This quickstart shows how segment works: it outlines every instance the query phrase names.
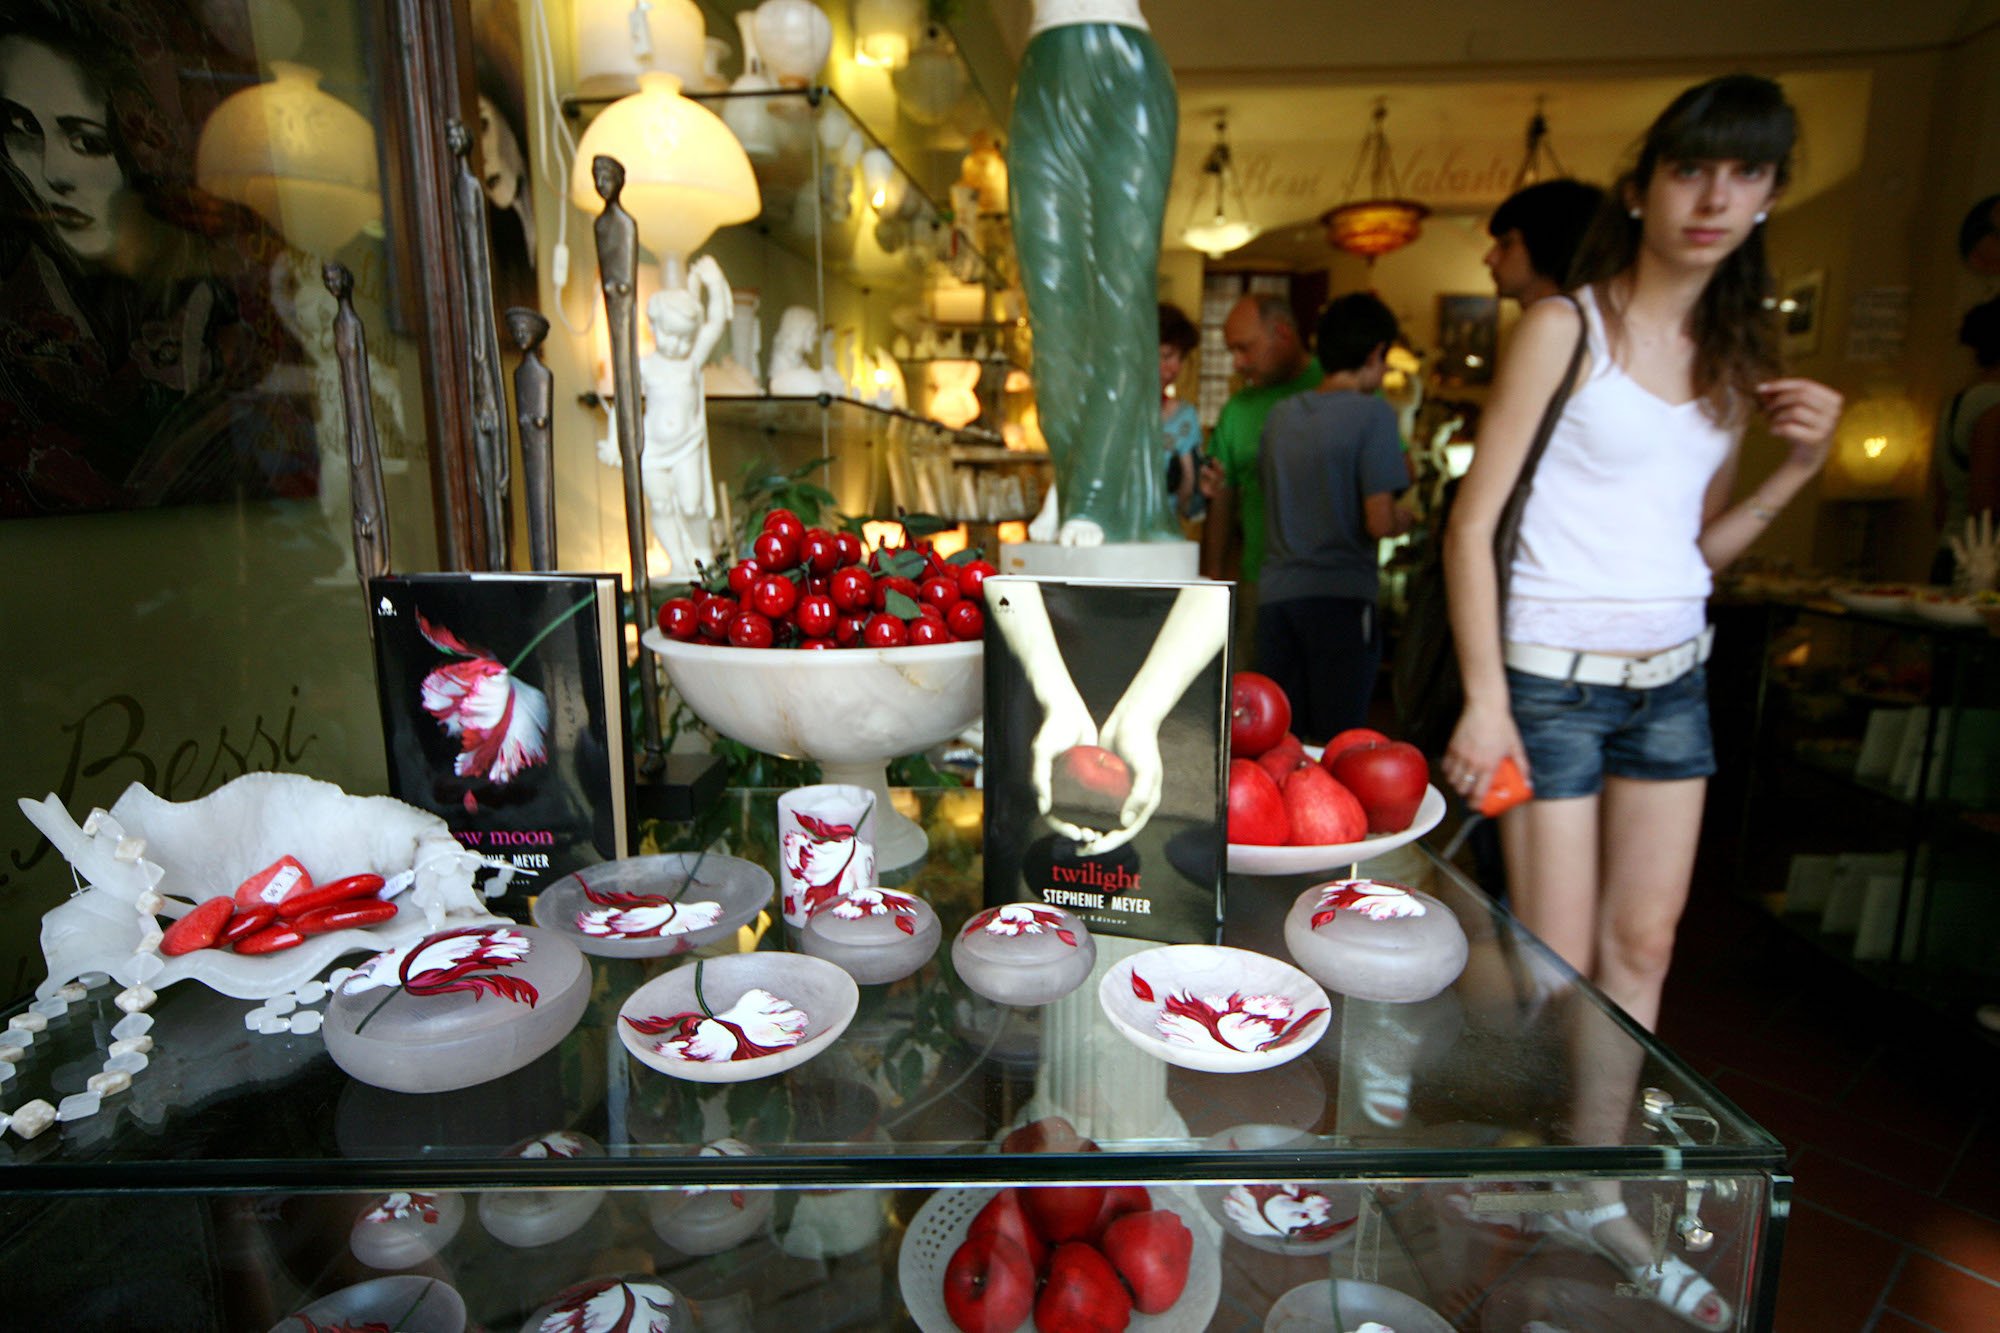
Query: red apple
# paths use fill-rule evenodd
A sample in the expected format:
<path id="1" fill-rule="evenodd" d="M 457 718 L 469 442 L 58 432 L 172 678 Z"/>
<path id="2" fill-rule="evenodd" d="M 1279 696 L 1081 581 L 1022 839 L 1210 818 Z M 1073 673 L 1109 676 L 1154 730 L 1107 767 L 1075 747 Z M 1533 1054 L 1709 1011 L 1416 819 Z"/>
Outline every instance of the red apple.
<path id="1" fill-rule="evenodd" d="M 1107 820 L 1114 822 L 1131 790 L 1132 776 L 1127 763 L 1115 753 L 1093 744 L 1070 747 L 1055 758 L 1052 776 L 1051 796 L 1054 813 L 1070 822 L 1092 827 L 1102 827 Z"/>
<path id="2" fill-rule="evenodd" d="M 1312 763 L 1302 750 L 1292 750 L 1279 746 L 1259 755 L 1254 762 L 1268 774 L 1281 791 L 1293 772 Z"/>
<path id="3" fill-rule="evenodd" d="M 1307 761 L 1304 744 L 1297 735 L 1287 732 L 1267 753 L 1289 753 Z"/>
<path id="4" fill-rule="evenodd" d="M 1095 1142 L 1081 1135 L 1067 1119 L 1061 1116 L 1047 1116 L 1023 1125 L 1006 1135 L 1001 1146 L 1004 1153 L 1063 1152 L 1095 1152 L 1100 1150 Z"/>
<path id="5" fill-rule="evenodd" d="M 1090 1237 L 1092 1244 L 1100 1243 L 1104 1231 L 1111 1223 L 1128 1214 L 1150 1211 L 1153 1206 L 1149 1191 L 1142 1185 L 1115 1185 L 1106 1187 L 1104 1201 Z"/>
<path id="6" fill-rule="evenodd" d="M 1289 823 L 1284 799 L 1270 775 L 1255 762 L 1247 759 L 1231 759 L 1229 767 L 1228 802 L 1228 842 L 1247 845 L 1283 845 L 1289 837 Z"/>
<path id="7" fill-rule="evenodd" d="M 1290 844 L 1295 845 L 1321 845 L 1350 843 L 1361 839 L 1367 830 L 1368 822 L 1364 808 L 1352 793 L 1319 766 L 1309 766 L 1294 772 L 1281 795 L 1290 830 Z"/>
<path id="8" fill-rule="evenodd" d="M 1357 797 L 1367 814 L 1368 830 L 1379 833 L 1399 832 L 1410 827 L 1424 796 L 1428 780 L 1428 765 L 1420 749 L 1406 742 L 1354 745 L 1339 755 L 1332 765 L 1333 775 Z"/>
<path id="9" fill-rule="evenodd" d="M 1253 759 L 1278 743 L 1289 730 L 1292 708 L 1281 687 L 1269 677 L 1253 672 L 1238 672 L 1231 679 L 1230 751 L 1232 758 Z"/>
<path id="10" fill-rule="evenodd" d="M 1119 1333 L 1130 1325 L 1132 1298 L 1112 1265 L 1098 1250 L 1087 1244 L 1074 1242 L 1058 1246 L 1050 1262 L 1046 1280 L 1033 1311 L 1037 1333 Z"/>
<path id="11" fill-rule="evenodd" d="M 1193 1241 L 1191 1231 L 1177 1215 L 1167 1210 L 1150 1210 L 1118 1218 L 1106 1229 L 1099 1248 L 1132 1291 L 1134 1307 L 1143 1314 L 1161 1314 L 1174 1305 L 1186 1287 Z"/>
<path id="12" fill-rule="evenodd" d="M 990 1233 L 1001 1235 L 1017 1243 L 1025 1251 L 1034 1270 L 1039 1273 L 1047 1256 L 1047 1246 L 1035 1230 L 1025 1211 L 1017 1188 L 1010 1187 L 1002 1190 L 981 1209 L 968 1228 L 967 1239 Z"/>
<path id="13" fill-rule="evenodd" d="M 1104 1202 L 1105 1188 L 1100 1185 L 1034 1185 L 1019 1187 L 1021 1205 L 1038 1235 L 1053 1244 L 1084 1239 L 1090 1235 Z"/>
<path id="14" fill-rule="evenodd" d="M 1338 733 L 1328 740 L 1323 749 L 1321 761 L 1331 771 L 1332 762 L 1349 747 L 1361 744 L 1387 744 L 1390 740 L 1385 734 L 1370 728 L 1362 727 L 1348 729 Z"/>
<path id="15" fill-rule="evenodd" d="M 962 1333 L 1013 1333 L 1031 1314 L 1035 1306 L 1036 1274 L 1025 1250 L 1004 1235 L 990 1234 L 966 1239 L 952 1255 L 944 1274 L 943 1299 L 947 1314 Z"/>

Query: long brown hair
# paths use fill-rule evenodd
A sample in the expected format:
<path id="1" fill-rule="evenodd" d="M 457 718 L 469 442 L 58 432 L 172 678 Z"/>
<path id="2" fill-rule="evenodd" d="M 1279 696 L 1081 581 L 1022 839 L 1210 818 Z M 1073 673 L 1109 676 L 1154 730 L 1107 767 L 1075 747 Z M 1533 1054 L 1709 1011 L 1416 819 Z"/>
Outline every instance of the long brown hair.
<path id="1" fill-rule="evenodd" d="M 1608 326 L 1617 329 L 1621 311 L 1607 282 L 1635 266 L 1644 224 L 1628 212 L 1628 197 L 1644 194 L 1661 163 L 1726 160 L 1771 166 L 1779 190 L 1789 182 L 1797 133 L 1796 114 L 1777 82 L 1757 76 L 1734 73 L 1688 89 L 1675 98 L 1648 129 L 1634 166 L 1614 182 L 1581 246 L 1572 269 L 1570 287 L 1597 284 Z M 1728 425 L 1742 421 L 1754 399 L 1756 385 L 1782 370 L 1777 322 L 1767 303 L 1774 286 L 1766 256 L 1762 227 L 1757 227 L 1715 270 L 1691 314 L 1691 331 L 1695 344 L 1693 386 L 1711 420 Z"/>

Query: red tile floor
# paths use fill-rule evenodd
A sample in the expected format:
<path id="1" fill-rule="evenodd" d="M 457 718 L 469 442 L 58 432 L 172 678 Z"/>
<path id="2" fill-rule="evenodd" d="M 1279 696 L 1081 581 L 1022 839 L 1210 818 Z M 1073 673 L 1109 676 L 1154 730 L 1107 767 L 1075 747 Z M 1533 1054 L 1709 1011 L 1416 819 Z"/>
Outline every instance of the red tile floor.
<path id="1" fill-rule="evenodd" d="M 1775 1327 L 1782 1333 L 1914 1333 L 1989 1333 L 2000 1328 L 2000 1050 L 1967 1027 L 1939 1033 L 1939 1020 L 1889 1001 L 1769 922 L 1758 909 L 1732 896 L 1725 875 L 1703 875 L 1683 928 L 1659 1032 L 1665 1042 L 1785 1145 L 1796 1182 L 1784 1253 Z"/>

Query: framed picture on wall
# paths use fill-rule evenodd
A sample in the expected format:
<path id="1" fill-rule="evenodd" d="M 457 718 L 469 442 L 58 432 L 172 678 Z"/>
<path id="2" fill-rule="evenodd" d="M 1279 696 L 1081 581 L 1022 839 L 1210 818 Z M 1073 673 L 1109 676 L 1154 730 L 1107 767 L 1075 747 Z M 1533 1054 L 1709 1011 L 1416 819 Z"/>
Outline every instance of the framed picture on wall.
<path id="1" fill-rule="evenodd" d="M 1814 270 L 1781 281 L 1778 305 L 1783 351 L 1787 357 L 1809 356 L 1818 350 L 1823 319 L 1824 291 L 1826 275 L 1824 270 Z"/>
<path id="2" fill-rule="evenodd" d="M 1440 294 L 1437 298 L 1438 347 L 1436 373 L 1439 383 L 1455 385 L 1485 385 L 1491 382 L 1497 345 L 1498 321 L 1498 299 L 1492 294 Z"/>

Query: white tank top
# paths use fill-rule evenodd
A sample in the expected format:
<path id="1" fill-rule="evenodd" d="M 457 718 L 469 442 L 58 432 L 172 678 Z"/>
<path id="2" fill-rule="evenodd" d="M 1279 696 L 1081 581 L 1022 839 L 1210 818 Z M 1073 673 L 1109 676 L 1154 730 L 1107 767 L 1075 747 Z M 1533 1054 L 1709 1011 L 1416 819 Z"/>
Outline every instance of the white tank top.
<path id="1" fill-rule="evenodd" d="M 1706 488 L 1737 443 L 1738 432 L 1716 425 L 1698 400 L 1672 405 L 1639 385 L 1612 357 L 1595 297 L 1588 287 L 1575 293 L 1585 319 L 1590 370 L 1568 400 L 1532 481 L 1509 586 L 1505 636 L 1510 641 L 1583 651 L 1646 653 L 1673 646 L 1701 633 L 1712 574 L 1698 547 Z"/>

